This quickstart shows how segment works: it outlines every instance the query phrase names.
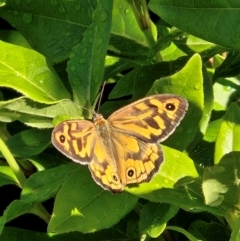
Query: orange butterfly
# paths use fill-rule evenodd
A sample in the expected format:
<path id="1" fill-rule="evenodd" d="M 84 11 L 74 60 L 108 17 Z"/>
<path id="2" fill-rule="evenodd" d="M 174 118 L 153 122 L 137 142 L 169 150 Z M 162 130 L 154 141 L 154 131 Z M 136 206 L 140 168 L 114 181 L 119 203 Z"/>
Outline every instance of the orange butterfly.
<path id="1" fill-rule="evenodd" d="M 188 107 L 187 101 L 180 96 L 167 94 L 158 94 L 141 99 L 114 112 L 108 119 L 104 119 L 101 114 L 94 114 L 93 122 L 85 120 L 73 120 L 65 121 L 56 126 L 52 133 L 52 143 L 58 150 L 74 161 L 83 164 L 87 164 L 96 183 L 108 190 L 112 192 L 121 192 L 127 184 L 137 184 L 150 181 L 153 176 L 159 169 L 164 159 L 162 150 L 158 142 L 162 142 L 172 134 L 183 118 Z"/>

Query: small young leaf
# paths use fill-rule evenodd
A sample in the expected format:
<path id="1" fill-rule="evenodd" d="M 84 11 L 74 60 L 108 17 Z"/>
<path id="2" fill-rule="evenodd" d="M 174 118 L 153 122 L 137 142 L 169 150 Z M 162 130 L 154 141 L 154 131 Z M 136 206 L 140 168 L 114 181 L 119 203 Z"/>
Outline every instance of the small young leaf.
<path id="1" fill-rule="evenodd" d="M 215 146 L 215 150 L 214 161 L 215 164 L 219 162 L 222 157 L 226 154 L 232 151 L 240 151 L 240 143 L 239 139 L 240 133 L 240 110 L 237 104 L 236 103 L 232 103 L 229 107 L 224 117 L 220 127 Z"/>
<path id="2" fill-rule="evenodd" d="M 228 208 L 235 209 L 239 206 L 240 194 L 239 189 L 240 191 L 239 185 L 240 175 L 239 177 L 240 169 L 239 171 L 240 165 L 240 152 L 232 152 L 225 155 L 220 161 L 217 165 L 210 167 L 205 168 L 203 176 L 203 181 L 202 188 L 205 199 L 205 204 L 216 207 L 220 205 L 223 207 Z"/>

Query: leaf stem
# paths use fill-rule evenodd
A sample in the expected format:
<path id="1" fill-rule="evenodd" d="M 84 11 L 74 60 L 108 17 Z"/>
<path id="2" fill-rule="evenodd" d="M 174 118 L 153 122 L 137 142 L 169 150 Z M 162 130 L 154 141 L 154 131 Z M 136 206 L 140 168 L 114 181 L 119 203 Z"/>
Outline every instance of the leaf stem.
<path id="1" fill-rule="evenodd" d="M 227 210 L 225 215 L 224 216 L 226 220 L 231 228 L 233 230 L 236 223 L 239 217 L 238 216 L 237 212 L 236 212 L 233 210 Z"/>

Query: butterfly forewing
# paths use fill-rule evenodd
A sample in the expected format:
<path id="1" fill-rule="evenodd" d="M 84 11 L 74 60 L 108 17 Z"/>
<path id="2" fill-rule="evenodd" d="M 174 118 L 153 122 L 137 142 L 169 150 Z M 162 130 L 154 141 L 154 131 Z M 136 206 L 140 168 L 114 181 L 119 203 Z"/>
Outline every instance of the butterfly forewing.
<path id="1" fill-rule="evenodd" d="M 117 130 L 124 133 L 127 133 L 145 141 L 150 143 L 165 140 L 175 129 L 177 127 L 184 116 L 188 107 L 187 101 L 183 98 L 179 96 L 166 94 L 164 95 L 155 95 L 144 98 L 129 105 L 120 109 L 112 114 L 108 119 L 112 126 Z"/>

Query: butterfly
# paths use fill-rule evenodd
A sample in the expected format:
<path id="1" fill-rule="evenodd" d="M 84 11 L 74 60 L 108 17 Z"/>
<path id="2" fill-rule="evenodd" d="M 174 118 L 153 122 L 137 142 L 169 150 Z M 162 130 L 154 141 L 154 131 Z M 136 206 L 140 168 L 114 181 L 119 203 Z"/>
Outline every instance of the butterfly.
<path id="1" fill-rule="evenodd" d="M 93 178 L 101 187 L 114 193 L 122 192 L 127 184 L 138 184 L 144 182 L 149 182 L 152 178 L 159 170 L 164 160 L 163 152 L 159 144 L 171 135 L 184 117 L 188 107 L 188 102 L 182 97 L 176 95 L 166 94 L 158 94 L 143 98 L 118 110 L 113 113 L 105 120 L 101 114 L 94 113 L 92 122 L 87 120 L 67 120 L 57 125 L 52 132 L 52 143 L 58 150 L 75 162 L 88 165 Z"/>

